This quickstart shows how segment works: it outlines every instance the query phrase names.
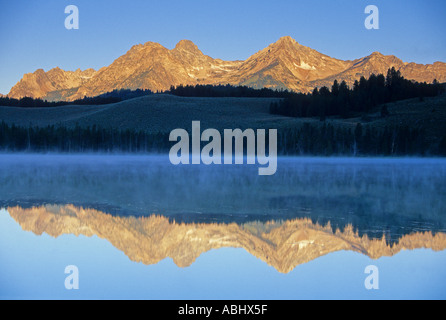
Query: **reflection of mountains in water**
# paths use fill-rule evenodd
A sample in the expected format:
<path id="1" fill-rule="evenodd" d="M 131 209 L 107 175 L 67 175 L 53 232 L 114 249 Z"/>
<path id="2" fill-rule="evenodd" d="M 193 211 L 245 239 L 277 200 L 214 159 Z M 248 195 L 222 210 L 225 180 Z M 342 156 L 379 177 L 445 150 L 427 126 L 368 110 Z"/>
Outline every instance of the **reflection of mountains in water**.
<path id="1" fill-rule="evenodd" d="M 241 224 L 231 223 L 180 223 L 161 216 L 136 217 L 132 216 L 116 216 L 93 209 L 85 209 L 70 205 L 47 205 L 25 209 L 19 206 L 6 208 L 10 215 L 20 224 L 23 229 L 39 235 L 45 233 L 55 237 L 65 234 L 92 236 L 94 235 L 107 240 L 114 246 L 125 253 L 131 260 L 148 264 L 154 264 L 170 256 L 179 267 L 190 266 L 198 256 L 207 251 L 224 247 L 244 248 L 248 252 L 272 266 L 280 272 L 287 273 L 297 266 L 332 252 L 343 250 L 349 250 L 361 253 L 375 259 L 385 256 L 392 256 L 404 249 L 430 248 L 437 251 L 446 249 L 446 233 L 416 232 L 401 236 L 391 244 L 387 243 L 385 238 L 371 239 L 365 234 L 361 236 L 353 230 L 352 225 L 344 225 L 343 231 L 338 230 L 334 231 L 330 223 L 325 226 L 304 218 L 284 221 L 250 222 Z"/>
<path id="2" fill-rule="evenodd" d="M 180 211 L 174 210 L 161 213 L 153 211 L 152 213 L 163 216 L 171 222 L 190 224 L 210 224 L 214 223 L 225 224 L 237 224 L 241 225 L 253 223 L 268 223 L 272 221 L 286 221 L 298 219 L 305 219 L 322 226 L 330 226 L 333 233 L 337 230 L 343 231 L 347 226 L 361 237 L 366 236 L 370 239 L 384 239 L 389 244 L 397 243 L 402 236 L 418 232 L 431 232 L 435 234 L 439 232 L 446 232 L 446 215 L 410 214 L 405 210 L 401 210 L 400 213 L 386 211 L 381 208 L 376 208 L 376 201 L 365 196 L 360 198 L 346 196 L 327 196 L 321 201 L 317 201 L 311 196 L 296 195 L 290 196 L 273 197 L 269 199 L 269 206 L 265 208 L 265 213 L 245 211 L 241 213 L 236 213 L 230 208 L 214 208 L 215 212 Z M 122 207 L 109 204 L 93 203 L 79 203 L 73 202 L 74 207 L 87 208 L 119 217 L 146 217 L 148 212 L 134 211 Z M 0 201 L 0 207 L 19 207 L 23 209 L 29 209 L 51 205 L 64 206 L 64 202 L 56 202 L 50 203 L 46 200 L 27 199 L 11 201 Z"/>

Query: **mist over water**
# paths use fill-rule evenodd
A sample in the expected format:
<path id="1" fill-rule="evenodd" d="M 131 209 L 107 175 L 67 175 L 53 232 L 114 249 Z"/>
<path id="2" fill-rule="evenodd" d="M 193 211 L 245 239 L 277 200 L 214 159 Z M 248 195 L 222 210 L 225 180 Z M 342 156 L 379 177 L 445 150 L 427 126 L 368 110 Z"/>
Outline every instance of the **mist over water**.
<path id="1" fill-rule="evenodd" d="M 59 298 L 111 298 L 220 299 L 367 298 L 444 298 L 446 227 L 446 161 L 442 159 L 312 158 L 278 158 L 278 172 L 272 176 L 259 176 L 256 165 L 171 165 L 167 155 L 140 156 L 116 155 L 2 154 L 0 158 L 0 297 Z M 64 289 L 64 267 L 75 264 L 80 270 L 81 290 L 72 291 Z M 380 291 L 364 290 L 364 268 L 372 263 L 380 269 Z"/>
<path id="2" fill-rule="evenodd" d="M 418 231 L 446 231 L 446 161 L 441 159 L 414 159 L 323 158 L 279 158 L 277 174 L 270 176 L 259 176 L 255 165 L 172 165 L 166 155 L 141 156 L 77 155 L 56 155 L 1 155 L 0 160 L 0 206 L 29 208 L 34 206 L 72 204 L 79 207 L 96 209 L 110 214 L 124 216 L 138 216 L 163 215 L 180 222 L 215 222 L 220 223 L 280 220 L 307 218 L 324 225 L 329 222 L 335 228 L 342 229 L 350 223 L 361 234 L 365 233 L 372 237 L 381 237 L 384 233 L 388 240 L 396 239 L 401 235 Z"/>

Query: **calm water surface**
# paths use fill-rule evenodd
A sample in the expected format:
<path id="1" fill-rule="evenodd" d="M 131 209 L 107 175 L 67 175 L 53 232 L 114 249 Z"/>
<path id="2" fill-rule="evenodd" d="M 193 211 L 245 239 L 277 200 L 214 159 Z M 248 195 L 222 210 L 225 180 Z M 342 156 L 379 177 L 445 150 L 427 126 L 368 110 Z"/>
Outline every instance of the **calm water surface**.
<path id="1" fill-rule="evenodd" d="M 166 156 L 32 155 L 0 155 L 0 298 L 62 298 L 225 299 L 319 299 L 331 298 L 376 299 L 446 298 L 446 161 L 439 159 L 400 159 L 280 158 L 275 176 L 258 176 L 257 166 L 172 166 Z M 366 290 L 364 268 L 373 264 L 379 268 L 379 290 Z M 79 268 L 79 290 L 66 290 L 64 269 L 70 264 Z"/>

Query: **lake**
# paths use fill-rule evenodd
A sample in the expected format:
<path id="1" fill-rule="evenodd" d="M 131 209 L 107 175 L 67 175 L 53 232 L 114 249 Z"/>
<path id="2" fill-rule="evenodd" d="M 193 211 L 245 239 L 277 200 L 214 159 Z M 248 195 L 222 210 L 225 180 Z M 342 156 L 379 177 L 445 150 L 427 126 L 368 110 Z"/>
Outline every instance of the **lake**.
<path id="1" fill-rule="evenodd" d="M 279 158 L 277 174 L 259 177 L 256 165 L 173 166 L 166 155 L 138 156 L 113 155 L 1 154 L 0 162 L 0 298 L 67 299 L 308 299 L 445 299 L 446 293 L 446 159 L 388 158 Z M 66 290 L 66 266 L 77 266 L 80 289 Z M 367 289 L 365 284 L 369 279 L 365 269 L 375 265 L 378 288 Z"/>

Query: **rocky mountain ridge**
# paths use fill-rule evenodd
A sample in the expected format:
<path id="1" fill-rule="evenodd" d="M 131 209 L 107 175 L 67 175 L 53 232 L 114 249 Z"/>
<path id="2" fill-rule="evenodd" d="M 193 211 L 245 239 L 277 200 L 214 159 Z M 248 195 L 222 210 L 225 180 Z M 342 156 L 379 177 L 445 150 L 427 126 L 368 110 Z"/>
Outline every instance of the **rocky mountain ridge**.
<path id="1" fill-rule="evenodd" d="M 269 88 L 286 89 L 302 92 L 310 92 L 314 87 L 331 86 L 334 80 L 345 81 L 351 85 L 362 76 L 367 78 L 372 74 L 386 73 L 389 68 L 394 67 L 406 78 L 420 82 L 431 82 L 435 79 L 441 82 L 446 82 L 446 63 L 441 62 L 425 65 L 413 63 L 406 63 L 394 56 L 375 52 L 368 56 L 352 61 L 345 61 L 333 58 L 300 44 L 290 37 L 282 37 L 277 41 L 243 61 L 225 61 L 204 55 L 195 44 L 188 40 L 181 40 L 172 51 L 157 43 L 149 42 L 133 46 L 128 52 L 118 58 L 111 64 L 96 71 L 92 69 L 71 71 L 65 71 L 56 67 L 46 72 L 42 69 L 26 74 L 11 90 L 7 96 L 14 98 L 20 98 L 25 96 L 50 100 L 71 100 L 95 96 L 118 89 L 149 89 L 153 91 L 166 91 L 173 85 L 220 84 L 243 85 L 256 88 Z"/>

